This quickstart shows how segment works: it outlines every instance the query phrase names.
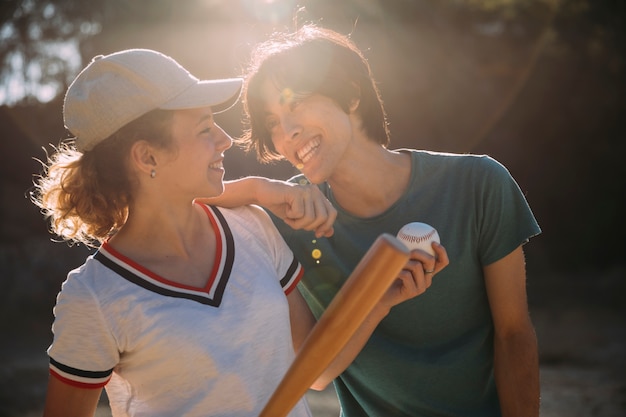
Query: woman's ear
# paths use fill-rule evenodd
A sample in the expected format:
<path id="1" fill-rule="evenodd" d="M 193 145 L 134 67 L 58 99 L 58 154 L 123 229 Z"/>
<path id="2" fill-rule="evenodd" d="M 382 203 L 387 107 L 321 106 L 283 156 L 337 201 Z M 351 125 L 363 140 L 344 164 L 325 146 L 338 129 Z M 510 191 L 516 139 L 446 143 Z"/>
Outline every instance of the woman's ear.
<path id="1" fill-rule="evenodd" d="M 140 140 L 131 145 L 130 156 L 130 162 L 133 168 L 140 172 L 150 175 L 156 170 L 157 164 L 157 160 L 156 155 L 152 148 L 147 141 Z"/>

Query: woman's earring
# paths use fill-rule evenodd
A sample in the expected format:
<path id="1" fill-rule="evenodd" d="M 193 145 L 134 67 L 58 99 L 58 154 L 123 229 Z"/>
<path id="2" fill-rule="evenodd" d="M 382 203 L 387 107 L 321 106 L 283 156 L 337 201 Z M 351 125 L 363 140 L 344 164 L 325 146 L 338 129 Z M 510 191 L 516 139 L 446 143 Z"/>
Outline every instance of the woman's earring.
<path id="1" fill-rule="evenodd" d="M 154 169 L 152 169 L 150 173 L 150 177 L 153 178 L 157 177 L 156 176 L 156 170 Z"/>

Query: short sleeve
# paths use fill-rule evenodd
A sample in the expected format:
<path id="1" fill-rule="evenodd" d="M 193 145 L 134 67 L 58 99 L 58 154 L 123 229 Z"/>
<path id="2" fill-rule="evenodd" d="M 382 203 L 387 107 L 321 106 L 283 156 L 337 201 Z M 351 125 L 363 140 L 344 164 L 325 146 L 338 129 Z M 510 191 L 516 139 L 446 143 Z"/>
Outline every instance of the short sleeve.
<path id="1" fill-rule="evenodd" d="M 97 298 L 79 269 L 69 274 L 57 298 L 57 302 L 54 308 L 54 322 L 52 328 L 54 336 L 52 345 L 48 349 L 50 360 L 50 374 L 71 385 L 86 388 L 96 388 L 104 386 L 110 378 L 114 367 L 119 361 L 119 353 L 114 339 L 105 321 Z"/>
<path id="2" fill-rule="evenodd" d="M 255 212 L 264 236 L 267 241 L 267 247 L 271 250 L 275 268 L 278 274 L 283 291 L 288 295 L 296 286 L 304 274 L 304 269 L 284 240 L 278 231 L 270 216 L 261 208 L 257 206 L 251 207 Z"/>
<path id="3" fill-rule="evenodd" d="M 495 160 L 489 157 L 484 157 L 480 160 L 479 181 L 480 193 L 482 197 L 480 201 L 479 216 L 480 232 L 479 251 L 482 265 L 488 265 L 506 256 L 519 246 L 526 243 L 530 238 L 542 232 L 519 186 L 505 167 Z"/>

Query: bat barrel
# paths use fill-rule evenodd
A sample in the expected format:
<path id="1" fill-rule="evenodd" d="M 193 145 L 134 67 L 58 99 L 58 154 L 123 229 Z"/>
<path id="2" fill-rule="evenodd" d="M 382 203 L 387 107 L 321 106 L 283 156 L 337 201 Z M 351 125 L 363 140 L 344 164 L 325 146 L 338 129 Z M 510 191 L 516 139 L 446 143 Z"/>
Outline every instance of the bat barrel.
<path id="1" fill-rule="evenodd" d="M 403 243 L 390 234 L 382 234 L 371 246 L 335 296 L 303 343 L 293 362 L 261 413 L 259 417 L 285 417 L 347 343 L 402 270 L 409 258 L 409 251 Z"/>

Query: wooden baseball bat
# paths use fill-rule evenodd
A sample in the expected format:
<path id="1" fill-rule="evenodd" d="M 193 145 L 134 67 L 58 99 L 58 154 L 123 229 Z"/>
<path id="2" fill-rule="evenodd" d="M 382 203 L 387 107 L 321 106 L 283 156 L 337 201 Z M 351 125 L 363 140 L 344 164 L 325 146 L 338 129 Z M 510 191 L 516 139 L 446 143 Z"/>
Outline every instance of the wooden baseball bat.
<path id="1" fill-rule="evenodd" d="M 396 278 L 409 259 L 409 251 L 403 243 L 390 234 L 381 234 L 367 251 L 326 309 L 303 343 L 300 350 L 278 386 L 270 398 L 259 417 L 282 417 L 286 416 L 347 343 Z"/>

